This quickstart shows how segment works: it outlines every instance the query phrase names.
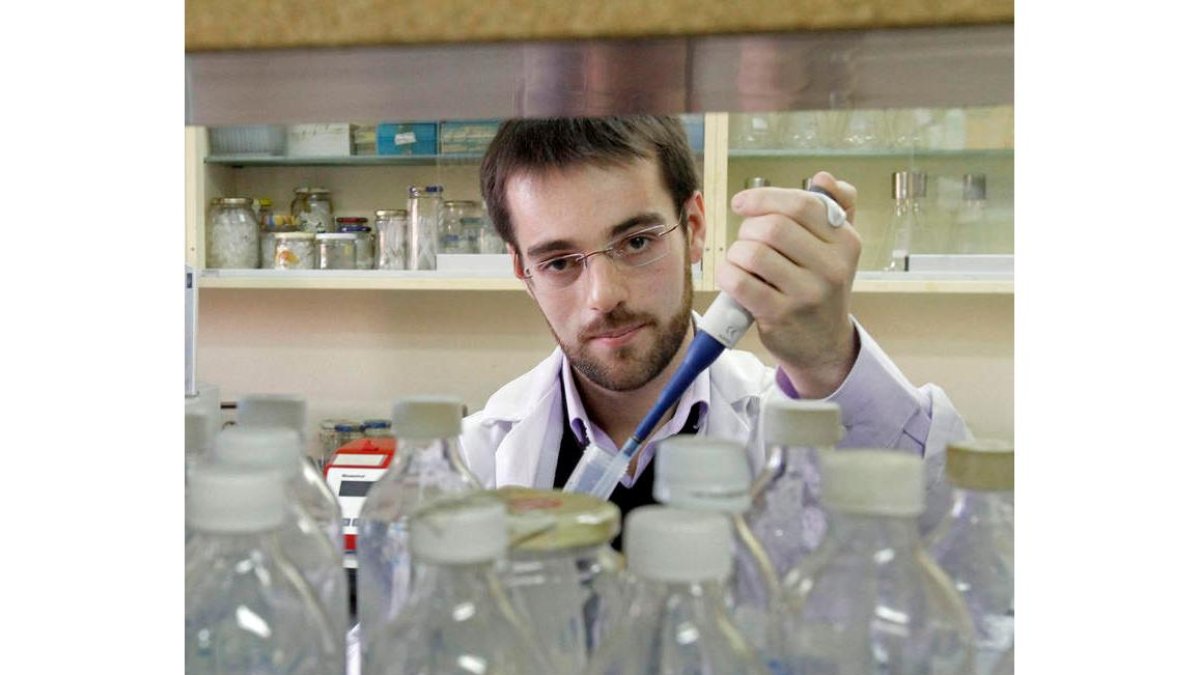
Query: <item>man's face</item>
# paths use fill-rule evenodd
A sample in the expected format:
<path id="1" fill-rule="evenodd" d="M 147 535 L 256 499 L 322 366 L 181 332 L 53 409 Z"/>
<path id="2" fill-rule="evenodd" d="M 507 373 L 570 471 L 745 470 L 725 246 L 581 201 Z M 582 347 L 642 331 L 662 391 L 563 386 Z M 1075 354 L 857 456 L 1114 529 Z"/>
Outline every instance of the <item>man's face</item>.
<path id="1" fill-rule="evenodd" d="M 677 353 L 689 329 L 692 293 L 690 265 L 702 256 L 704 229 L 703 204 L 698 194 L 683 206 L 687 213 L 680 228 L 664 236 L 669 249 L 663 258 L 638 269 L 624 268 L 604 254 L 590 257 L 581 275 L 570 285 L 558 289 L 531 279 L 527 286 L 571 364 L 590 381 L 613 392 L 638 389 L 658 375 Z M 656 224 L 673 225 L 680 220 L 654 161 L 639 160 L 626 166 L 602 168 L 583 166 L 541 175 L 520 174 L 509 179 L 506 196 L 521 259 L 513 252 L 514 270 L 518 275 L 539 261 L 562 254 L 587 253 L 607 247 L 613 239 Z"/>

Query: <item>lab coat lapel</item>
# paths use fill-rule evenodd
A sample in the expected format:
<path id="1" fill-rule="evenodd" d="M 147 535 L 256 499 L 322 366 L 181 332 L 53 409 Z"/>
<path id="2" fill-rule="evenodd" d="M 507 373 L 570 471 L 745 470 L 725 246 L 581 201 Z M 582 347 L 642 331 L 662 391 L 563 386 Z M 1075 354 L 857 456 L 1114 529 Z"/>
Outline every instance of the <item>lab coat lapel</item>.
<path id="1" fill-rule="evenodd" d="M 543 457 L 555 456 L 562 432 L 560 420 L 562 404 L 558 382 L 561 370 L 561 352 L 556 349 L 554 355 L 544 361 L 530 375 L 528 386 L 512 393 L 510 403 L 523 408 L 511 430 L 501 442 L 495 452 L 496 487 L 508 485 L 534 486 L 538 473 L 539 463 Z"/>

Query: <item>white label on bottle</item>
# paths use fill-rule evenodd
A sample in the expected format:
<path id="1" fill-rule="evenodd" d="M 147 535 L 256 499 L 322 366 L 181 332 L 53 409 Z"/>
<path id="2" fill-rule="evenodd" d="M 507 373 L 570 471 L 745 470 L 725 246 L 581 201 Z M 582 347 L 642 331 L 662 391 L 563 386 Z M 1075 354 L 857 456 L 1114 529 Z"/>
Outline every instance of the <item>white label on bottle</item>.
<path id="1" fill-rule="evenodd" d="M 396 134 L 394 137 L 394 144 L 398 146 L 401 145 L 415 144 L 417 141 L 415 136 L 415 132 L 402 132 Z"/>

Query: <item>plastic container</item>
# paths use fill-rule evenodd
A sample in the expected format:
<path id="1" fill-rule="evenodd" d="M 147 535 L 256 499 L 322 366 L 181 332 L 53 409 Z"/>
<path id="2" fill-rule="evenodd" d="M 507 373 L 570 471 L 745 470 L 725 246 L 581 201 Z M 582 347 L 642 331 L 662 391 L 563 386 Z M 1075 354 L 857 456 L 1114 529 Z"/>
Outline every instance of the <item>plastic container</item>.
<path id="1" fill-rule="evenodd" d="M 462 401 L 449 397 L 414 397 L 400 400 L 393 408 L 393 431 L 397 441 L 393 460 L 386 473 L 375 482 L 368 493 L 359 515 L 359 531 L 356 543 L 358 616 L 361 626 L 360 639 L 364 666 L 370 663 L 372 647 L 380 637 L 385 625 L 399 614 L 408 600 L 412 571 L 407 529 L 410 516 L 420 507 L 441 496 L 480 489 L 478 482 L 465 466 L 459 450 L 459 437 L 462 425 Z"/>
<path id="2" fill-rule="evenodd" d="M 191 537 L 185 549 L 185 640 L 184 671 L 192 675 L 224 675 L 233 673 L 285 672 L 301 675 L 325 675 L 344 671 L 343 640 L 325 613 L 315 592 L 281 551 L 274 533 L 285 524 L 288 511 L 282 475 L 276 471 L 239 469 L 203 463 L 194 467 L 187 486 L 185 518 Z"/>
<path id="3" fill-rule="evenodd" d="M 206 231 L 206 267 L 217 269 L 257 269 L 260 262 L 258 223 L 251 206 L 251 199 L 242 197 L 214 198 L 210 206 Z"/>
<path id="4" fill-rule="evenodd" d="M 375 230 L 377 234 L 376 246 L 377 250 L 377 269 L 386 270 L 402 270 L 407 269 L 408 245 L 408 213 L 406 209 L 387 209 L 375 211 Z"/>
<path id="5" fill-rule="evenodd" d="M 327 270 L 352 270 L 356 268 L 357 241 L 358 237 L 353 233 L 335 233 L 327 232 L 315 235 L 316 245 L 317 265 L 318 269 Z"/>
<path id="6" fill-rule="evenodd" d="M 1010 442 L 982 439 L 949 443 L 947 447 L 945 474 L 954 487 L 949 515 L 928 537 L 930 552 L 961 593 L 971 615 L 977 646 L 977 673 L 990 675 L 1014 642 L 1014 512 L 1013 508 L 1014 462 L 1013 446 Z"/>
<path id="7" fill-rule="evenodd" d="M 416 513 L 411 520 L 411 548 L 414 565 L 411 601 L 394 620 L 389 621 L 370 649 L 363 654 L 363 675 L 398 675 L 412 673 L 484 673 L 530 675 L 557 673 L 546 661 L 527 624 L 515 612 L 500 587 L 497 575 L 498 561 L 504 557 L 507 542 L 504 505 L 493 494 L 479 494 L 436 502 Z"/>
<path id="8" fill-rule="evenodd" d="M 620 530 L 620 511 L 614 504 L 591 496 L 557 491 L 508 486 L 496 491 L 507 504 L 509 530 L 512 540 L 508 566 L 503 578 L 515 606 L 529 623 L 551 662 L 555 673 L 581 673 L 595 648 L 601 643 L 613 621 L 619 619 L 623 602 L 619 578 L 621 563 L 610 543 Z"/>
<path id="9" fill-rule="evenodd" d="M 974 671 L 974 641 L 967 609 L 949 579 L 922 547 L 917 522 L 924 506 L 924 481 L 922 459 L 917 455 L 891 450 L 842 450 L 821 455 L 822 500 L 829 514 L 829 527 L 819 548 L 784 579 L 788 617 L 787 666 L 795 673 L 819 672 L 830 675 L 895 672 L 968 675 Z"/>
<path id="10" fill-rule="evenodd" d="M 676 509 L 656 505 L 636 508 L 627 516 L 624 542 L 633 584 L 628 610 L 596 653 L 585 672 L 591 675 L 645 675 L 663 673 L 767 674 L 746 638 L 735 627 L 726 610 L 724 585 L 733 568 L 733 540 L 728 518 L 719 513 Z"/>
<path id="11" fill-rule="evenodd" d="M 333 214 L 333 204 L 330 190 L 319 187 L 299 187 L 294 190 L 294 197 L 290 206 L 291 213 L 299 230 L 315 234 L 335 232 L 335 224 Z"/>

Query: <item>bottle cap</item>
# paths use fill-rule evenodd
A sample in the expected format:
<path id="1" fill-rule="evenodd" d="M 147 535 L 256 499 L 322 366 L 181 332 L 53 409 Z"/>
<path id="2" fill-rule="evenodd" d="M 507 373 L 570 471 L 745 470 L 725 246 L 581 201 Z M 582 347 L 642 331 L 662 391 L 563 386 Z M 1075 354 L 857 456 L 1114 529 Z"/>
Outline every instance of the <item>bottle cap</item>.
<path id="1" fill-rule="evenodd" d="M 368 419 L 363 421 L 362 425 L 363 429 L 390 429 L 391 425 L 391 421 L 384 419 Z"/>
<path id="2" fill-rule="evenodd" d="M 611 541 L 620 531 L 620 510 L 615 504 L 590 495 L 513 486 L 505 486 L 495 491 L 506 504 L 508 529 L 513 549 L 526 552 L 551 551 L 602 545 Z"/>
<path id="3" fill-rule="evenodd" d="M 901 171 L 892 173 L 892 193 L 893 199 L 904 199 L 924 197 L 926 193 L 926 173 L 919 171 Z"/>
<path id="4" fill-rule="evenodd" d="M 844 429 L 841 424 L 840 405 L 826 401 L 789 400 L 783 401 L 771 401 L 766 404 L 764 411 L 764 438 L 767 446 L 833 447 L 843 439 Z"/>
<path id="5" fill-rule="evenodd" d="M 981 200 L 986 199 L 986 174 L 980 173 L 969 173 L 963 175 L 963 196 L 964 200 Z"/>
<path id="6" fill-rule="evenodd" d="M 403 217 L 408 215 L 407 209 L 382 209 L 374 211 L 377 219 L 385 219 L 395 217 Z"/>
<path id="7" fill-rule="evenodd" d="M 750 488 L 753 479 L 748 456 L 743 446 L 735 442 L 697 436 L 677 436 L 663 440 L 656 451 L 653 496 L 657 501 L 677 508 L 711 510 L 729 513 L 743 513 L 751 507 Z"/>
<path id="8" fill-rule="evenodd" d="M 762 177 L 751 177 L 745 180 L 745 189 L 765 187 L 772 185 L 771 184 L 768 178 Z"/>
<path id="9" fill-rule="evenodd" d="M 305 432 L 306 418 L 306 403 L 304 398 L 298 395 L 282 394 L 248 394 L 237 401 L 237 423 L 241 426 L 279 426 L 293 429 L 302 436 Z"/>
<path id="10" fill-rule="evenodd" d="M 398 438 L 407 439 L 433 439 L 457 437 L 461 434 L 463 405 L 460 399 L 447 396 L 416 396 L 399 400 L 394 404 L 392 429 Z"/>
<path id="11" fill-rule="evenodd" d="M 233 466 L 264 468 L 283 472 L 289 478 L 300 470 L 300 464 L 297 460 L 303 456 L 303 443 L 295 430 L 283 427 L 249 426 L 236 425 L 222 430 L 216 437 L 212 451 L 212 456 L 216 462 Z"/>
<path id="12" fill-rule="evenodd" d="M 348 423 L 343 422 L 334 424 L 334 430 L 339 433 L 346 433 L 361 430 L 362 426 L 358 424 Z"/>
<path id="13" fill-rule="evenodd" d="M 891 516 L 918 516 L 924 509 L 924 481 L 922 459 L 916 455 L 894 450 L 856 450 L 826 450 L 819 457 L 822 486 L 822 502 L 830 509 L 846 513 Z"/>
<path id="14" fill-rule="evenodd" d="M 212 426 L 209 422 L 209 416 L 207 412 L 196 409 L 191 410 L 185 410 L 185 453 L 189 455 L 198 455 L 208 453 L 212 446 L 213 439 L 211 432 Z"/>
<path id="15" fill-rule="evenodd" d="M 732 571 L 733 539 L 730 520 L 727 515 L 710 511 L 687 510 L 658 505 L 635 508 L 627 517 L 624 543 L 629 569 L 635 576 L 662 582 L 693 582 L 709 580 L 724 580 Z"/>
<path id="16" fill-rule="evenodd" d="M 1014 448 L 1011 442 L 989 439 L 979 439 L 971 441 L 960 441 L 948 443 L 946 450 L 946 475 L 952 484 L 963 489 L 983 491 L 1012 491 L 1014 487 Z"/>
<path id="17" fill-rule="evenodd" d="M 267 531 L 280 526 L 284 521 L 286 510 L 284 477 L 276 471 L 207 463 L 196 465 L 189 477 L 186 492 L 186 522 L 190 528 L 209 532 L 240 533 Z"/>
<path id="18" fill-rule="evenodd" d="M 483 562 L 503 557 L 508 545 L 504 502 L 491 492 L 475 492 L 435 500 L 415 513 L 409 522 L 410 534 L 409 544 L 414 557 L 420 560 L 440 564 L 467 564 Z"/>

